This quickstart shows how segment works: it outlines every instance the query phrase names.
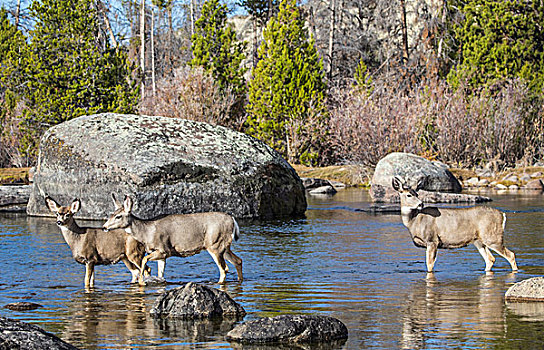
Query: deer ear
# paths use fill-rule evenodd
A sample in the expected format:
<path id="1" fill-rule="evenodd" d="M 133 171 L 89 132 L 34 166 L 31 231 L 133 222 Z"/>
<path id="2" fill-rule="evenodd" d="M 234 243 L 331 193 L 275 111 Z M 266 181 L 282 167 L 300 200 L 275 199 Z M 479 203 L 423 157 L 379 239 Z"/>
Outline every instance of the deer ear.
<path id="1" fill-rule="evenodd" d="M 55 212 L 57 212 L 60 208 L 61 206 L 54 200 L 51 197 L 47 196 L 43 199 L 45 199 L 46 204 L 50 211 Z"/>
<path id="2" fill-rule="evenodd" d="M 131 212 L 133 203 L 131 198 L 129 196 L 125 196 L 125 199 L 123 205 L 124 211 L 128 213 Z"/>
<path id="3" fill-rule="evenodd" d="M 415 191 L 418 191 L 424 188 L 427 184 L 428 176 L 421 177 L 418 181 Z"/>
<path id="4" fill-rule="evenodd" d="M 79 199 L 74 199 L 70 206 L 70 210 L 72 214 L 73 214 L 77 213 L 80 209 L 81 205 L 81 203 Z"/>
<path id="5" fill-rule="evenodd" d="M 398 177 L 394 176 L 392 180 L 392 186 L 396 191 L 400 191 L 401 185 L 402 185 L 401 181 Z"/>
<path id="6" fill-rule="evenodd" d="M 121 208 L 123 207 L 123 203 L 122 203 L 116 198 L 114 193 L 111 193 L 111 196 L 116 210 Z"/>

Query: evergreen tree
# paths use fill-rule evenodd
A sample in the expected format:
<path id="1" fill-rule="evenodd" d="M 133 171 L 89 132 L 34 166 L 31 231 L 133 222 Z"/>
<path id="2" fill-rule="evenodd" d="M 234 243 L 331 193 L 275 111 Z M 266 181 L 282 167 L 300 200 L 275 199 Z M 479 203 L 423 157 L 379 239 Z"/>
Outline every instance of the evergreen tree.
<path id="1" fill-rule="evenodd" d="M 188 64 L 193 67 L 200 66 L 211 75 L 223 90 L 230 88 L 237 98 L 236 105 L 232 109 L 233 118 L 236 118 L 242 111 L 246 90 L 246 85 L 243 75 L 245 71 L 240 65 L 245 57 L 244 51 L 245 43 L 237 42 L 235 30 L 227 22 L 227 9 L 226 5 L 221 5 L 218 0 L 209 0 L 204 3 L 201 16 L 195 23 L 195 32 L 192 38 L 192 44 L 193 58 Z M 236 122 L 232 122 L 232 127 Z"/>
<path id="2" fill-rule="evenodd" d="M 447 80 L 457 86 L 461 80 L 466 80 L 474 86 L 484 85 L 508 78 L 523 78 L 534 90 L 541 91 L 544 86 L 544 2 L 539 0 L 525 0 L 521 1 L 513 0 L 462 0 L 454 5 L 459 5 L 464 16 L 464 21 L 455 28 L 456 36 L 461 45 L 459 63 L 458 67 L 451 70 Z"/>
<path id="3" fill-rule="evenodd" d="M 137 105 L 139 93 L 137 86 L 129 81 L 131 71 L 125 51 L 110 48 L 109 42 L 99 39 L 99 20 L 97 11 L 92 0 L 42 0 L 33 2 L 30 8 L 31 14 L 36 21 L 35 27 L 30 33 L 30 40 L 28 54 L 24 65 L 26 82 L 23 94 L 26 106 L 25 117 L 26 147 L 30 150 L 35 150 L 41 134 L 45 128 L 82 115 L 108 111 L 115 112 L 133 112 Z"/>
<path id="4" fill-rule="evenodd" d="M 324 82 L 323 66 L 315 47 L 313 38 L 308 38 L 303 19 L 296 5 L 296 0 L 282 0 L 277 17 L 271 18 L 263 34 L 264 40 L 259 50 L 259 61 L 253 72 L 249 85 L 248 122 L 248 133 L 266 142 L 292 162 L 312 163 L 318 160 L 321 139 L 324 135 L 321 126 L 327 116 L 324 104 L 326 86 Z"/>
<path id="5" fill-rule="evenodd" d="M 20 31 L 9 21 L 6 10 L 2 8 L 0 11 L 0 102 L 0 138 L 4 132 L 3 128 L 6 123 L 6 119 L 15 107 L 18 99 L 17 91 L 19 86 L 23 86 L 24 80 L 22 72 L 22 68 L 18 63 L 23 56 L 26 48 L 26 39 L 23 33 Z"/>

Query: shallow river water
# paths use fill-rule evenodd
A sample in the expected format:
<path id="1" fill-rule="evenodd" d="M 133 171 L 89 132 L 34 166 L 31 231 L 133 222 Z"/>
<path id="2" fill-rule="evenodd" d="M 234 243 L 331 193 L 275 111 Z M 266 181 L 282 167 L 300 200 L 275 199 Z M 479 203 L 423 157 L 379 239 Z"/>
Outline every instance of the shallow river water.
<path id="1" fill-rule="evenodd" d="M 230 322 L 160 322 L 152 319 L 148 312 L 157 296 L 166 289 L 174 288 L 183 282 L 194 281 L 225 290 L 248 311 L 245 320 L 290 313 L 328 315 L 340 319 L 349 329 L 349 338 L 345 343 L 328 346 L 322 349 L 544 349 L 544 304 L 506 304 L 503 293 L 516 281 L 544 274 L 544 195 L 527 193 L 511 194 L 485 193 L 495 200 L 488 205 L 507 211 L 506 246 L 516 253 L 520 272 L 513 274 L 506 260 L 497 257 L 493 273 L 484 273 L 484 261 L 473 246 L 449 251 L 439 251 L 434 275 L 425 273 L 425 251 L 413 245 L 399 215 L 371 215 L 357 210 L 369 206 L 367 191 L 349 188 L 329 198 L 309 198 L 309 207 L 305 219 L 264 222 L 241 222 L 241 239 L 231 247 L 244 261 L 244 283 L 238 284 L 234 273 L 229 275 L 225 286 L 214 285 L 219 271 L 206 252 L 187 258 L 170 258 L 167 262 L 165 275 L 169 283 L 142 288 L 129 284 L 130 274 L 123 264 L 96 267 L 95 290 L 88 292 L 83 288 L 84 266 L 75 262 L 53 219 L 0 214 L 0 315 L 33 323 L 83 349 L 274 349 L 281 347 L 254 347 L 231 344 L 223 337 L 234 325 Z M 30 301 L 44 306 L 32 311 L 13 311 L 3 308 L 6 303 Z M 156 262 L 149 264 L 156 275 Z"/>

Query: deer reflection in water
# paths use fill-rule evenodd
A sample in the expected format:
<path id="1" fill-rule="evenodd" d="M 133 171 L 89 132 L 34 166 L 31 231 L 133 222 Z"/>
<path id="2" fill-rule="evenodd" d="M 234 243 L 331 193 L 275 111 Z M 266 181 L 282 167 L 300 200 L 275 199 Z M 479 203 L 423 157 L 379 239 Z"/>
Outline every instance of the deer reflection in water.
<path id="1" fill-rule="evenodd" d="M 460 338 L 469 333 L 494 334 L 506 334 L 504 297 L 505 285 L 510 281 L 515 280 L 515 274 L 511 273 L 507 275 L 497 276 L 490 272 L 480 276 L 475 280 L 451 280 L 439 281 L 433 273 L 428 273 L 425 280 L 416 282 L 407 297 L 406 307 L 403 312 L 401 348 L 406 349 L 418 349 L 427 348 L 428 333 L 443 333 L 449 337 L 453 334 L 459 334 Z M 473 290 L 477 290 L 476 295 Z"/>

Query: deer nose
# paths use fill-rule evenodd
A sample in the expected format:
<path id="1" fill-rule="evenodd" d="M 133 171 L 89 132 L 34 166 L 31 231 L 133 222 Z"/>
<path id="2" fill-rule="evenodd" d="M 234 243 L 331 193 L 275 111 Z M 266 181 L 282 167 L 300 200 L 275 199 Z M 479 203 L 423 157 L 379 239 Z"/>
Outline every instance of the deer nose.
<path id="1" fill-rule="evenodd" d="M 104 226 L 103 225 L 103 230 L 104 232 L 108 232 L 110 230 Z"/>

